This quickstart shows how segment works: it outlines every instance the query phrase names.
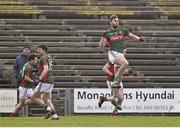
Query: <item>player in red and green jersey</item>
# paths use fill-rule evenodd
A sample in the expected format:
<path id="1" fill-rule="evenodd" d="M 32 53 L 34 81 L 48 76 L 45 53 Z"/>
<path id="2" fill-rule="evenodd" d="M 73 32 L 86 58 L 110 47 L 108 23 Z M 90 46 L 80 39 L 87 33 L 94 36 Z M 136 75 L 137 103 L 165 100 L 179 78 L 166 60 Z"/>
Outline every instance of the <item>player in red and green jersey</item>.
<path id="1" fill-rule="evenodd" d="M 129 64 L 126 58 L 124 57 L 123 52 L 125 40 L 126 39 L 130 37 L 130 38 L 141 41 L 144 41 L 144 38 L 142 37 L 137 36 L 131 33 L 128 29 L 123 27 L 119 25 L 119 21 L 118 16 L 114 15 L 113 15 L 109 17 L 110 24 L 110 28 L 106 30 L 103 34 L 99 43 L 99 45 L 102 49 L 107 43 L 109 45 L 110 49 L 108 53 L 108 56 L 109 60 L 112 64 L 116 64 L 121 65 L 117 72 L 116 72 L 114 80 L 114 85 L 120 86 L 119 85 L 119 84 L 121 81 L 121 77 L 123 74 L 123 73 L 127 68 Z"/>
<path id="2" fill-rule="evenodd" d="M 47 53 L 48 49 L 46 45 L 39 45 L 37 49 L 37 53 L 40 58 L 39 68 L 40 74 L 39 78 L 36 81 L 37 85 L 34 91 L 35 91 L 34 96 L 33 94 L 32 98 L 36 98 L 37 97 L 42 96 L 43 101 L 47 104 L 47 106 L 51 107 L 51 109 L 47 114 L 45 118 L 46 119 L 48 119 L 53 113 L 53 118 L 51 119 L 59 119 L 59 116 L 57 114 L 50 98 L 50 93 L 52 92 L 54 85 L 54 80 L 52 68 L 52 57 Z"/>
<path id="3" fill-rule="evenodd" d="M 28 62 L 24 64 L 24 65 L 21 71 L 20 72 L 22 76 L 22 79 L 20 83 L 19 90 L 19 102 L 16 107 L 13 113 L 12 112 L 12 116 L 16 116 L 16 113 L 25 105 L 27 105 L 33 103 L 33 101 L 28 98 L 31 98 L 33 94 L 34 93 L 32 88 L 34 83 L 34 80 L 32 78 L 33 68 L 34 64 L 35 66 L 37 62 L 37 56 L 32 54 L 28 58 Z M 44 104 L 44 103 L 41 99 L 37 98 L 34 101 L 34 103 L 37 103 L 41 105 L 42 107 Z"/>
<path id="4" fill-rule="evenodd" d="M 50 55 L 46 54 L 42 55 L 40 59 L 39 70 L 41 74 L 40 78 L 42 78 L 42 82 L 45 83 L 47 83 L 54 84 L 54 80 L 52 68 L 52 57 Z M 48 70 L 46 74 L 42 74 L 44 70 L 44 65 L 48 65 Z"/>
<path id="5" fill-rule="evenodd" d="M 107 97 L 101 96 L 98 103 L 99 107 L 101 107 L 104 101 L 110 101 L 115 107 L 113 111 L 112 116 L 114 116 L 118 114 L 118 112 L 117 114 L 118 110 L 121 110 L 121 105 L 124 98 L 123 87 L 123 85 L 121 81 L 120 86 L 113 86 L 114 75 L 117 70 L 119 67 L 119 65 L 115 65 L 113 64 L 109 61 L 104 65 L 103 70 L 107 75 L 107 78 L 106 82 L 108 87 L 111 91 L 111 95 L 112 93 L 111 97 Z M 124 73 L 124 74 L 128 72 L 127 69 Z"/>

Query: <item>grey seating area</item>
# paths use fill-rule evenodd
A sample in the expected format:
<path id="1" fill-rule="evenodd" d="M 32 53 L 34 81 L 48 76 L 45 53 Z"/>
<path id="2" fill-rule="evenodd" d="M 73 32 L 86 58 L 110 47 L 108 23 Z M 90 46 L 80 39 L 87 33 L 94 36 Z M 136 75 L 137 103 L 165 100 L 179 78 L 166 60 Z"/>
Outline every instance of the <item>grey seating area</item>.
<path id="1" fill-rule="evenodd" d="M 108 48 L 100 49 L 98 45 L 102 32 L 107 28 L 109 23 L 107 18 L 112 14 L 117 14 L 121 20 L 122 24 L 132 30 L 133 33 L 144 36 L 146 40 L 145 42 L 140 42 L 131 40 L 127 41 L 127 54 L 126 56 L 130 64 L 128 73 L 123 78 L 124 87 L 179 87 L 180 77 L 180 30 L 180 26 L 179 19 L 180 13 L 178 9 L 180 6 L 180 2 L 177 0 L 126 0 L 128 1 L 120 0 L 86 0 L 77 2 L 77 0 L 55 0 L 51 1 L 47 0 L 16 0 L 6 1 L 0 0 L 0 15 L 2 18 L 0 21 L 0 56 L 1 64 L 0 75 L 0 87 L 12 87 L 12 65 L 15 61 L 15 57 L 20 53 L 23 46 L 31 46 L 34 52 L 39 44 L 46 44 L 49 48 L 49 52 L 54 58 L 54 63 L 53 70 L 55 77 L 55 88 L 93 88 L 95 87 L 102 88 L 106 87 L 106 75 L 102 72 L 103 65 L 108 61 L 107 52 Z M 6 10 L 3 8 L 10 8 Z"/>

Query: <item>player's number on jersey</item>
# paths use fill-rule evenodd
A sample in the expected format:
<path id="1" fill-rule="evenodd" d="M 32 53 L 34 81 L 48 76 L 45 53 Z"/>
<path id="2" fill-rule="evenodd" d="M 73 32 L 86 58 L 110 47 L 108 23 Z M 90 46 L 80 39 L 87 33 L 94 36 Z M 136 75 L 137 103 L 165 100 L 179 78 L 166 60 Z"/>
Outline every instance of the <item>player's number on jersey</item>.
<path id="1" fill-rule="evenodd" d="M 49 70 L 52 70 L 52 62 L 53 64 L 52 59 L 48 59 L 49 65 Z"/>

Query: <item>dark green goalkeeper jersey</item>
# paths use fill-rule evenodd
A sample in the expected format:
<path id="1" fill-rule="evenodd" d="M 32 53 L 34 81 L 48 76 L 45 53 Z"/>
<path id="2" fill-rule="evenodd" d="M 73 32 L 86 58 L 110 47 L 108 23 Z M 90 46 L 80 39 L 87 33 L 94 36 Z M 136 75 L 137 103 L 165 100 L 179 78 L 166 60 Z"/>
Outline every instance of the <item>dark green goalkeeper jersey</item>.
<path id="1" fill-rule="evenodd" d="M 129 30 L 127 28 L 121 27 L 119 27 L 115 29 L 110 28 L 108 29 L 103 33 L 103 37 L 104 37 L 106 38 L 108 43 L 109 43 L 110 50 L 117 51 L 115 52 L 123 53 L 123 49 L 125 48 L 125 40 L 129 34 Z"/>

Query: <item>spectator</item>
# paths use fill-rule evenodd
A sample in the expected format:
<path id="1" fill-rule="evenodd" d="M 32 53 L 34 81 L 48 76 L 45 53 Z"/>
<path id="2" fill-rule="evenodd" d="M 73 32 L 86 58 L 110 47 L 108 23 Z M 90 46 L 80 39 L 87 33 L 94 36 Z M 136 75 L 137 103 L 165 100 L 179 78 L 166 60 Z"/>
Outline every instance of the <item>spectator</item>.
<path id="1" fill-rule="evenodd" d="M 13 66 L 13 74 L 15 78 L 17 81 L 17 87 L 19 87 L 19 85 L 22 79 L 21 71 L 24 64 L 28 62 L 28 56 L 29 56 L 31 51 L 30 47 L 24 47 L 22 53 L 16 57 L 16 60 Z"/>

